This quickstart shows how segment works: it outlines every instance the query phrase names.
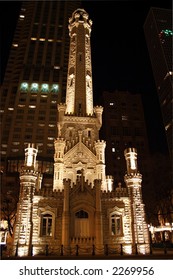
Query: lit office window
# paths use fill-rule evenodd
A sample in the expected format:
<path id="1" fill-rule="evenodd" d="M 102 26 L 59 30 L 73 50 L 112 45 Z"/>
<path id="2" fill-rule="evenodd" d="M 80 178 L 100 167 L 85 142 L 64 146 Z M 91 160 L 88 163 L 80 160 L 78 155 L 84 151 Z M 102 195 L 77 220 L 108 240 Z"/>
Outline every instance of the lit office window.
<path id="1" fill-rule="evenodd" d="M 24 82 L 22 84 L 21 82 L 20 90 L 23 91 L 27 91 L 28 89 L 28 83 Z"/>
<path id="2" fill-rule="evenodd" d="M 57 93 L 59 89 L 59 88 L 58 84 L 53 84 L 52 87 L 51 91 L 54 93 Z"/>
<path id="3" fill-rule="evenodd" d="M 49 90 L 49 85 L 47 84 L 42 84 L 41 91 L 45 93 L 47 93 Z"/>
<path id="4" fill-rule="evenodd" d="M 31 86 L 31 92 L 38 92 L 38 84 L 36 83 L 32 83 Z"/>

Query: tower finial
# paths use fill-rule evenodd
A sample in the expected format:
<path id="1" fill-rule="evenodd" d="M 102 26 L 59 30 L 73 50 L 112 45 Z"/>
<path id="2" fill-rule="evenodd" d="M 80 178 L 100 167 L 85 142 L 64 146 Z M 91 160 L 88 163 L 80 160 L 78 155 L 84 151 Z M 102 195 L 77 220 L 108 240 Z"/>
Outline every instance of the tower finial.
<path id="1" fill-rule="evenodd" d="M 126 160 L 127 170 L 127 174 L 133 174 L 131 173 L 136 174 L 138 172 L 137 161 L 137 150 L 134 148 L 127 148 L 126 150 L 125 148 L 124 155 Z"/>
<path id="2" fill-rule="evenodd" d="M 35 167 L 36 165 L 36 158 L 38 150 L 33 143 L 31 143 L 33 144 L 29 143 L 27 148 L 25 150 L 25 165 L 28 167 Z"/>

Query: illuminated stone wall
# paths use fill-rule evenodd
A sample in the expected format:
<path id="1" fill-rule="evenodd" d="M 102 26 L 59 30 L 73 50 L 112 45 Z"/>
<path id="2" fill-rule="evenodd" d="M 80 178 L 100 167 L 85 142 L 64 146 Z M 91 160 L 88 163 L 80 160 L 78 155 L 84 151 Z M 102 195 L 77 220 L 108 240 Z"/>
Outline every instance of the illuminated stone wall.
<path id="1" fill-rule="evenodd" d="M 31 145 L 26 149 L 25 172 L 21 172 L 21 185 L 14 242 L 18 249 L 19 255 L 28 255 L 33 245 L 33 254 L 45 254 L 46 245 L 49 244 L 49 250 L 54 254 L 58 254 L 62 244 L 65 249 L 64 254 L 68 254 L 73 247 L 77 245 L 85 252 L 94 245 L 96 249 L 96 254 L 103 254 L 106 246 L 115 250 L 123 250 L 123 253 L 129 254 L 134 253 L 136 242 L 140 254 L 149 253 L 149 240 L 141 189 L 142 177 L 137 168 L 137 151 L 133 148 L 126 149 L 124 153 L 127 165 L 127 173 L 124 178 L 127 187 L 113 186 L 114 179 L 111 175 L 107 176 L 105 170 L 105 151 L 106 145 L 105 141 L 99 139 L 99 133 L 102 123 L 102 116 L 103 108 L 97 105 L 93 110 L 92 97 L 92 86 L 91 67 L 90 44 L 89 37 L 91 29 L 91 23 L 88 19 L 88 14 L 82 9 L 74 12 L 69 22 L 71 41 L 68 75 L 66 104 L 58 104 L 58 134 L 54 144 L 55 149 L 54 160 L 54 175 L 52 188 L 47 188 L 41 181 L 41 175 L 37 173 L 36 156 L 36 150 Z M 78 110 L 80 101 L 83 112 Z M 83 70 L 79 72 L 81 66 Z"/>

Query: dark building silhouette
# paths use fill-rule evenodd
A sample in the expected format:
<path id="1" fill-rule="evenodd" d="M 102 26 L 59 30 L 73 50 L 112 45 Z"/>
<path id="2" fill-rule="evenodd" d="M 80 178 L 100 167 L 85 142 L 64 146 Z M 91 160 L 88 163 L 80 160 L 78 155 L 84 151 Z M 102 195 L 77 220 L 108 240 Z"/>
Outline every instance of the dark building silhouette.
<path id="1" fill-rule="evenodd" d="M 14 174 L 20 171 L 24 158 L 23 151 L 29 142 L 36 143 L 39 150 L 38 159 L 38 163 L 40 171 L 48 175 L 53 174 L 53 164 L 54 146 L 53 142 L 57 132 L 57 103 L 65 99 L 65 95 L 67 75 L 69 44 L 68 20 L 73 11 L 80 6 L 80 1 L 24 1 L 21 5 L 14 37 L 12 43 L 1 89 L 1 107 L 0 111 L 1 117 L 1 172 Z M 9 184 L 14 184 L 11 178 Z"/>
<path id="2" fill-rule="evenodd" d="M 149 153 L 148 140 L 141 96 L 140 94 L 133 94 L 127 91 L 119 91 L 117 90 L 113 92 L 103 92 L 102 97 L 103 109 L 104 107 L 103 116 L 103 125 L 101 131 L 102 138 L 106 140 L 106 151 L 105 149 L 106 163 L 107 161 L 106 168 L 107 174 L 112 174 L 117 181 L 117 183 L 121 181 L 122 175 L 126 168 L 124 159 L 122 156 L 123 149 L 133 146 L 137 148 L 138 152 L 138 164 L 140 172 L 142 172 L 143 176 L 144 183 L 147 184 L 149 183 L 149 173 L 150 168 L 149 163 Z"/>
<path id="3" fill-rule="evenodd" d="M 172 10 L 170 9 L 151 7 L 148 14 L 144 24 L 144 31 L 147 45 L 151 62 L 154 77 L 158 95 L 161 110 L 165 132 L 167 140 L 168 149 L 171 157 L 172 157 L 172 137 L 173 133 L 172 126 L 173 121 L 172 117 L 173 97 L 172 99 L 173 87 L 173 83 L 172 78 L 173 74 L 172 63 L 172 38 L 173 34 L 172 25 Z"/>

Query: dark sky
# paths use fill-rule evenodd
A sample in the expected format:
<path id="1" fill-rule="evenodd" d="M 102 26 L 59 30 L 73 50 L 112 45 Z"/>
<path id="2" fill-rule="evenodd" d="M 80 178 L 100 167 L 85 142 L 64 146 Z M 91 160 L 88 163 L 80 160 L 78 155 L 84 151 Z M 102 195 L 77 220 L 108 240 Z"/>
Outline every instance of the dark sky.
<path id="1" fill-rule="evenodd" d="M 120 90 L 127 90 L 132 93 L 140 93 L 142 97 L 147 126 L 150 147 L 152 152 L 165 152 L 167 149 L 165 144 L 166 142 L 164 134 L 164 130 L 162 122 L 161 115 L 154 79 L 144 34 L 143 26 L 147 15 L 151 6 L 172 9 L 171 2 L 167 0 L 159 1 L 140 0 L 132 1 L 89 1 L 84 1 L 83 6 L 88 13 L 93 22 L 91 35 L 92 67 L 93 76 L 94 98 L 95 103 L 99 103 L 99 98 L 104 90 L 112 91 L 117 89 Z M 15 1 L 11 2 L 7 1 L 0 2 L 1 19 L 4 19 L 3 23 L 4 29 L 1 55 L 2 53 L 2 65 L 5 65 L 9 47 L 14 30 L 20 5 Z M 5 67 L 2 67 L 2 76 Z"/>
<path id="2" fill-rule="evenodd" d="M 121 90 L 127 90 L 132 93 L 137 93 L 141 94 L 144 107 L 144 112 L 146 120 L 149 142 L 151 153 L 160 152 L 167 153 L 167 146 L 159 103 L 150 60 L 144 33 L 143 26 L 150 8 L 151 7 L 172 8 L 171 1 L 145 1 L 139 0 L 137 1 L 85 1 L 83 5 L 93 22 L 91 37 L 92 45 L 92 59 L 93 71 L 94 91 L 95 97 L 100 96 L 103 90 L 108 90 L 112 91 L 116 89 Z"/>

